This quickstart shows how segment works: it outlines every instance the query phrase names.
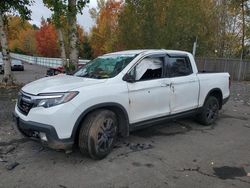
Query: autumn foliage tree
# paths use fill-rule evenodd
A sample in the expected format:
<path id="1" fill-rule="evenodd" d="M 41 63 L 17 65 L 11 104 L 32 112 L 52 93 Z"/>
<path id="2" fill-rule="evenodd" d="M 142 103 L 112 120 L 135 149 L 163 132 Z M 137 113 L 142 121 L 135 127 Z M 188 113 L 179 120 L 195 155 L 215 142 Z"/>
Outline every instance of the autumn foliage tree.
<path id="1" fill-rule="evenodd" d="M 91 46 L 93 49 L 94 56 L 97 56 L 106 52 L 110 52 L 112 51 L 119 50 L 120 46 L 117 34 L 118 32 L 118 17 L 121 11 L 122 5 L 122 1 L 109 0 L 107 1 L 102 0 L 98 0 L 98 5 L 97 9 L 93 9 L 90 11 L 92 18 L 96 19 L 96 24 L 92 29 L 91 33 L 90 42 Z"/>
<path id="2" fill-rule="evenodd" d="M 21 31 L 26 30 L 32 28 L 32 25 L 26 20 L 21 19 L 21 17 L 17 16 L 8 16 L 7 19 L 8 23 L 7 25 L 8 37 L 7 35 L 8 39 L 9 42 L 18 38 Z"/>
<path id="3" fill-rule="evenodd" d="M 124 4 L 123 10 L 119 17 L 119 38 L 125 49 L 138 48 L 156 48 L 177 49 L 181 50 L 192 51 L 193 44 L 198 36 L 199 47 L 198 52 L 200 56 L 214 51 L 214 44 L 213 39 L 216 33 L 214 21 L 216 18 L 211 12 L 214 6 L 214 1 L 196 0 L 180 0 L 176 1 L 168 0 L 163 1 L 161 0 L 139 0 L 135 1 L 131 0 L 127 0 Z"/>
<path id="4" fill-rule="evenodd" d="M 43 19 L 41 23 L 41 27 L 40 28 L 36 33 L 36 41 L 37 51 L 38 55 L 46 57 L 59 57 L 59 49 L 57 41 L 57 33 L 54 25 L 48 22 Z"/>
<path id="5" fill-rule="evenodd" d="M 108 52 L 124 49 L 163 48 L 168 49 L 177 49 L 192 52 L 194 42 L 198 39 L 197 55 L 201 56 L 237 57 L 250 57 L 249 43 L 250 39 L 250 3 L 246 0 L 175 0 L 126 0 L 122 1 L 116 0 L 97 0 L 98 4 L 97 8 L 90 11 L 91 15 L 95 20 L 95 24 L 90 33 L 90 42 L 95 56 Z"/>
<path id="6" fill-rule="evenodd" d="M 65 41 L 63 33 L 63 30 L 66 17 L 66 11 L 67 5 L 66 7 L 65 1 L 59 0 L 43 0 L 44 4 L 52 11 L 52 20 L 57 30 L 58 37 L 58 41 L 60 49 L 61 58 L 64 66 L 67 66 L 68 63 L 67 62 L 66 52 L 65 45 Z"/>
<path id="7" fill-rule="evenodd" d="M 36 54 L 36 41 L 35 37 L 36 29 L 27 21 L 26 20 L 22 20 L 19 16 L 9 16 L 8 19 L 8 28 L 7 26 L 8 34 L 8 45 L 11 52 L 21 53 L 23 54 L 32 55 Z"/>
<path id="8" fill-rule="evenodd" d="M 67 45 L 66 47 L 65 41 L 63 37 L 63 30 L 64 26 L 61 19 L 62 17 L 67 19 L 67 27 L 68 25 L 67 34 L 68 38 L 69 38 L 68 42 L 69 54 L 68 52 L 69 60 L 69 64 L 72 66 L 67 66 L 67 68 L 73 67 L 72 68 L 73 70 L 77 68 L 78 61 L 79 55 L 79 43 L 77 23 L 77 19 L 76 17 L 78 13 L 82 14 L 83 9 L 89 1 L 90 0 L 43 0 L 44 4 L 53 12 L 52 17 L 52 19 L 58 31 L 59 44 L 61 53 L 61 57 L 65 65 L 66 59 L 66 51 Z"/>
<path id="9" fill-rule="evenodd" d="M 9 42 L 9 47 L 11 51 L 28 55 L 35 55 L 36 53 L 36 37 L 35 39 L 36 34 L 36 30 L 32 28 L 29 28 L 25 30 L 22 30 L 19 34 L 18 38 Z"/>

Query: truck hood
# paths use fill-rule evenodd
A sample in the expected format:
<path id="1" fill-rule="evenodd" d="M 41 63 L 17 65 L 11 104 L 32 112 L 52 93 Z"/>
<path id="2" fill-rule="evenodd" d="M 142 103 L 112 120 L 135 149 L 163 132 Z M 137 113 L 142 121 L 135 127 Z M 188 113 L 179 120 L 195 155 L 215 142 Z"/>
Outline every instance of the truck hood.
<path id="1" fill-rule="evenodd" d="M 107 80 L 99 79 L 94 79 L 78 77 L 74 76 L 64 75 L 58 75 L 56 76 L 48 77 L 37 80 L 26 85 L 22 88 L 22 92 L 23 91 L 30 94 L 36 95 L 40 93 L 63 92 L 70 91 L 78 88 L 103 83 Z"/>

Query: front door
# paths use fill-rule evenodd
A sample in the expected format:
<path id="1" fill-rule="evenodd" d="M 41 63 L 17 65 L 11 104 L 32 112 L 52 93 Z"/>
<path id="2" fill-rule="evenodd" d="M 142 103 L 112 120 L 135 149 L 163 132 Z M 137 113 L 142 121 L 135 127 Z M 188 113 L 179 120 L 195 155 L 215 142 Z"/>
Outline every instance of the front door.
<path id="1" fill-rule="evenodd" d="M 128 83 L 129 96 L 130 112 L 130 117 L 131 123 L 134 123 L 156 118 L 164 116 L 170 114 L 170 78 L 165 78 L 164 73 L 164 69 L 165 55 L 159 56 L 151 56 L 147 57 L 142 60 L 132 69 L 130 73 L 135 77 L 135 83 Z"/>

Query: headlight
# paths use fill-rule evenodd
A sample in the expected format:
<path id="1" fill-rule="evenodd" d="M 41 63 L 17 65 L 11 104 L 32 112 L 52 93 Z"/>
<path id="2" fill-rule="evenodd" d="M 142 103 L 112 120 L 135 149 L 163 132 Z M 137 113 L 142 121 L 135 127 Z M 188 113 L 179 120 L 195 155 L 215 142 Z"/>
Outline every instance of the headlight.
<path id="1" fill-rule="evenodd" d="M 49 93 L 39 94 L 34 101 L 34 107 L 43 107 L 47 108 L 55 106 L 61 104 L 65 103 L 73 99 L 79 92 L 75 91 L 70 91 L 72 92 L 56 93 Z"/>

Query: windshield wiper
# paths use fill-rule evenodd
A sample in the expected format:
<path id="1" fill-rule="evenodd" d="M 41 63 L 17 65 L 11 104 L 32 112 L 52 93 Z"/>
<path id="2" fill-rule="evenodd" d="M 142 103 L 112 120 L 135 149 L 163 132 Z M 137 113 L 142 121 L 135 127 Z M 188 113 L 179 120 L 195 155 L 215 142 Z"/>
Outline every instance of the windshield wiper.
<path id="1" fill-rule="evenodd" d="M 87 74 L 83 75 L 79 75 L 79 77 L 90 78 L 92 78 L 97 79 L 98 77 L 92 74 Z"/>

